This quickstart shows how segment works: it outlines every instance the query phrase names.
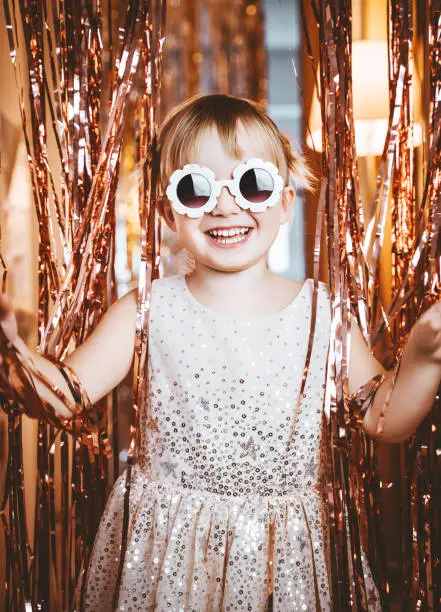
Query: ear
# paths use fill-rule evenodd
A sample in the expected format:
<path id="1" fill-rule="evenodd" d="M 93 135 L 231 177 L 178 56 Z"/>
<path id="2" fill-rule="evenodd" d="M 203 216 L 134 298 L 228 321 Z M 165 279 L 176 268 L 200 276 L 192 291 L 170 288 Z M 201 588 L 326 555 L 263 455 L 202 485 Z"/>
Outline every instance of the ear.
<path id="1" fill-rule="evenodd" d="M 176 224 L 174 218 L 172 209 L 169 201 L 166 196 L 158 196 L 156 201 L 156 205 L 158 212 L 165 222 L 171 231 L 176 232 Z"/>
<path id="2" fill-rule="evenodd" d="M 295 188 L 290 185 L 283 188 L 281 202 L 282 207 L 280 223 L 282 225 L 288 222 L 290 218 L 293 205 L 295 200 L 296 194 Z"/>

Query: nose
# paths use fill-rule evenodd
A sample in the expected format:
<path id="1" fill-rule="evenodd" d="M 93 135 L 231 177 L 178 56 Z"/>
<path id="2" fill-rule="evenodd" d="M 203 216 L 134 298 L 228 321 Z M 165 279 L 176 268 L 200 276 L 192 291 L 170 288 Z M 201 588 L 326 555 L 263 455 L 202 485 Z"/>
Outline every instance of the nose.
<path id="1" fill-rule="evenodd" d="M 217 199 L 217 203 L 211 214 L 215 216 L 226 216 L 242 211 L 235 201 L 234 196 L 230 192 L 228 187 L 224 185 L 221 190 L 219 195 Z"/>

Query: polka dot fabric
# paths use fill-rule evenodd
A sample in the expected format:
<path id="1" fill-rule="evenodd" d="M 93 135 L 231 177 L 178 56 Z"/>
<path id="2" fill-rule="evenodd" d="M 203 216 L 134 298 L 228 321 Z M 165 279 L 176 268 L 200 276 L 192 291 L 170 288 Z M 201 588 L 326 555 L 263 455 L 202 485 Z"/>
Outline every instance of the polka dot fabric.
<path id="1" fill-rule="evenodd" d="M 309 372 L 295 427 L 293 421 L 308 345 L 313 281 L 307 280 L 293 301 L 281 312 L 248 319 L 234 317 L 205 308 L 191 295 L 184 276 L 173 276 L 153 281 L 149 327 L 148 401 L 141 414 L 141 454 L 133 474 L 128 544 L 116 610 L 199 611 L 265 611 L 272 592 L 272 610 L 332 610 L 329 576 L 324 487 L 325 450 L 321 431 L 326 420 L 325 401 L 326 368 L 330 328 L 330 305 L 325 285 L 320 284 L 315 338 Z M 112 610 L 121 539 L 124 487 L 124 474 L 112 490 L 96 539 L 87 577 L 83 610 Z M 366 581 L 371 611 L 380 610 L 379 596 L 364 559 Z"/>

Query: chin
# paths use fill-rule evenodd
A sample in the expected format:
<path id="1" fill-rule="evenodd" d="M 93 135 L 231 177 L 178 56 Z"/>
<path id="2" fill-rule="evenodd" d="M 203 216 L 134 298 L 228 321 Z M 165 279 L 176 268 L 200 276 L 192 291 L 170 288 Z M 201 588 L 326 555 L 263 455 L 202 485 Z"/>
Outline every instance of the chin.
<path id="1" fill-rule="evenodd" d="M 210 266 L 211 268 L 221 272 L 231 273 L 234 272 L 240 272 L 252 266 L 250 265 L 246 265 L 240 266 L 232 264 L 231 266 L 225 265 L 212 265 Z"/>
<path id="2" fill-rule="evenodd" d="M 210 259 L 204 261 L 196 258 L 196 260 L 205 265 L 215 270 L 226 272 L 239 272 L 247 269 L 252 267 L 258 263 L 262 258 L 262 257 L 266 257 L 266 253 L 264 256 L 260 257 L 250 260 L 245 260 L 239 261 L 231 259 L 230 261 L 222 261 Z"/>
<path id="3" fill-rule="evenodd" d="M 208 267 L 212 269 L 224 272 L 239 272 L 245 270 L 254 266 L 263 259 L 267 260 L 268 251 L 264 249 L 260 252 L 256 253 L 246 253 L 245 250 L 241 252 L 235 249 L 219 249 L 219 253 L 212 253 L 210 248 L 208 251 L 204 248 L 198 248 L 198 245 L 181 245 L 191 252 L 197 264 Z"/>

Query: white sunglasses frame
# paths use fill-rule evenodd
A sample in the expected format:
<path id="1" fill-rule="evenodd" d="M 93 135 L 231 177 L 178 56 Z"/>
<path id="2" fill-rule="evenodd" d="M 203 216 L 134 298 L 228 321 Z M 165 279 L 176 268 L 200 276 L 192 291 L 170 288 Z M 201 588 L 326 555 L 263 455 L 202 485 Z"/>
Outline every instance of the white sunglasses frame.
<path id="1" fill-rule="evenodd" d="M 216 180 L 214 172 L 209 168 L 195 164 L 187 164 L 181 169 L 174 171 L 170 178 L 169 184 L 166 190 L 166 194 L 174 209 L 179 214 L 186 215 L 191 218 L 201 218 L 205 213 L 209 213 L 216 207 L 218 198 L 223 187 L 227 186 L 235 201 L 242 209 L 254 212 L 261 212 L 267 208 L 276 205 L 284 186 L 284 182 L 275 165 L 270 162 L 266 162 L 258 158 L 253 158 L 236 166 L 233 171 L 233 178 L 228 180 Z M 253 203 L 246 200 L 240 192 L 239 184 L 242 176 L 246 171 L 255 168 L 260 168 L 268 171 L 273 180 L 274 188 L 269 198 L 263 202 Z M 204 205 L 198 208 L 187 207 L 181 203 L 177 195 L 177 187 L 180 179 L 192 172 L 196 172 L 206 178 L 211 187 L 210 197 Z"/>

